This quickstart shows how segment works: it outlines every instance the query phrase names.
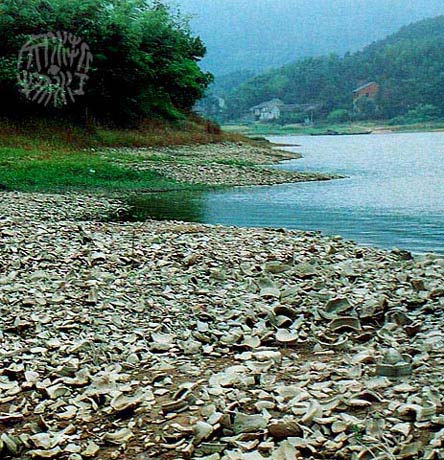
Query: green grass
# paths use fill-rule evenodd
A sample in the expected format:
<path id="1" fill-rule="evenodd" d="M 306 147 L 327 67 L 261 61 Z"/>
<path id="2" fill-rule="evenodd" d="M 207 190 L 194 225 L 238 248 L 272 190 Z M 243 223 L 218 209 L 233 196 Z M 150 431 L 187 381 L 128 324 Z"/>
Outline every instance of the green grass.
<path id="1" fill-rule="evenodd" d="M 444 131 L 444 121 L 434 121 L 436 122 L 417 123 L 401 125 L 391 125 L 386 128 L 390 129 L 396 132 L 425 132 L 440 131 Z"/>
<path id="2" fill-rule="evenodd" d="M 292 134 L 306 135 L 323 133 L 328 130 L 350 133 L 356 133 L 368 129 L 368 127 L 362 124 L 336 124 L 320 123 L 312 127 L 297 125 L 280 125 L 266 124 L 240 125 L 230 125 L 223 127 L 228 131 L 234 133 L 243 134 L 251 136 L 279 135 Z"/>
<path id="3" fill-rule="evenodd" d="M 19 123 L 4 119 L 0 121 L 0 189 L 34 192 L 62 192 L 77 191 L 100 192 L 175 190 L 197 189 L 196 186 L 175 182 L 153 171 L 135 171 L 128 163 L 132 160 L 137 162 L 137 155 L 121 153 L 117 150 L 106 157 L 96 152 L 108 147 L 129 148 L 154 147 L 168 145 L 189 145 L 234 140 L 240 140 L 239 136 L 219 132 L 200 119 L 190 118 L 189 120 L 174 124 L 156 121 L 148 122 L 134 130 L 119 130 L 100 127 L 88 129 L 61 122 L 45 120 L 27 120 Z M 149 160 L 157 162 L 167 161 L 165 157 L 153 154 Z"/>
<path id="4" fill-rule="evenodd" d="M 386 130 L 396 132 L 413 132 L 436 131 L 444 130 L 444 121 L 439 121 L 398 125 L 391 125 L 382 121 L 365 121 L 361 122 L 354 122 L 338 124 L 330 124 L 326 122 L 316 124 L 312 127 L 297 125 L 284 125 L 262 124 L 258 123 L 247 125 L 227 125 L 222 128 L 226 131 L 236 134 L 242 134 L 250 136 L 285 135 L 305 135 L 318 134 L 330 130 L 351 134 L 368 130 Z"/>
<path id="5" fill-rule="evenodd" d="M 186 189 L 193 188 L 185 184 L 181 184 L 168 179 L 153 171 L 136 171 L 132 169 L 115 165 L 110 161 L 92 153 L 41 152 L 35 151 L 26 151 L 22 149 L 0 148 L 0 183 L 5 189 L 29 192 L 58 192 L 79 191 L 108 192 L 131 191 L 168 190 Z"/>

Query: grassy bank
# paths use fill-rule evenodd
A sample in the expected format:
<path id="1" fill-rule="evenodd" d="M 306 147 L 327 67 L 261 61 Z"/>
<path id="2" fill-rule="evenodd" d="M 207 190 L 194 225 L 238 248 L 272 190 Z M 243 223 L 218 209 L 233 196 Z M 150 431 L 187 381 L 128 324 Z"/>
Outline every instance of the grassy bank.
<path id="1" fill-rule="evenodd" d="M 81 152 L 51 151 L 43 152 L 36 150 L 26 150 L 18 148 L 0 148 L 0 183 L 2 189 L 29 192 L 55 192 L 78 191 L 90 191 L 103 192 L 164 190 L 182 188 L 188 188 L 187 186 L 165 178 L 160 174 L 150 171 L 138 171 L 113 164 L 112 162 L 93 153 Z"/>
<path id="2" fill-rule="evenodd" d="M 332 179 L 338 177 L 331 175 L 280 170 L 268 167 L 282 161 L 300 158 L 299 154 L 273 149 L 270 143 L 248 140 L 240 134 L 223 132 L 214 124 L 197 119 L 176 124 L 150 123 L 136 130 L 116 130 L 100 128 L 90 129 L 52 122 L 32 121 L 18 125 L 7 121 L 0 125 L 0 190 L 9 191 L 53 193 L 73 192 L 118 194 L 152 192 L 204 190 L 213 187 L 268 185 Z"/>
<path id="3" fill-rule="evenodd" d="M 118 148 L 145 148 L 161 146 L 208 144 L 217 142 L 239 140 L 240 136 L 221 132 L 215 127 L 197 119 L 174 124 L 149 122 L 137 130 L 121 130 L 100 128 L 88 129 L 66 124 L 36 120 L 19 123 L 4 120 L 0 121 L 0 189 L 7 190 L 50 192 L 77 191 L 130 191 L 186 189 L 192 186 L 165 177 L 161 174 L 154 171 L 137 171 L 124 165 L 125 155 L 119 153 Z M 97 151 L 112 147 L 117 148 L 112 158 L 97 154 Z"/>
<path id="4" fill-rule="evenodd" d="M 356 134 L 364 131 L 383 132 L 423 132 L 444 131 L 444 121 L 438 121 L 430 122 L 395 125 L 379 122 L 368 121 L 368 122 L 334 124 L 324 123 L 318 123 L 313 126 L 289 125 L 259 124 L 261 123 L 238 125 L 227 125 L 223 127 L 225 131 L 234 134 L 241 134 L 251 136 L 278 135 L 305 135 L 320 134 L 329 130 L 349 134 Z"/>
<path id="5" fill-rule="evenodd" d="M 36 119 L 18 122 L 0 119 L 0 147 L 19 147 L 26 150 L 32 150 L 51 151 L 55 149 L 67 151 L 73 151 L 86 148 L 121 147 L 135 148 L 160 146 L 204 144 L 228 140 L 236 141 L 241 138 L 234 133 L 229 133 L 220 130 L 217 125 L 199 118 L 195 117 L 178 122 L 170 123 L 163 121 L 147 121 L 136 129 L 114 129 L 97 126 L 86 128 L 67 123 Z"/>

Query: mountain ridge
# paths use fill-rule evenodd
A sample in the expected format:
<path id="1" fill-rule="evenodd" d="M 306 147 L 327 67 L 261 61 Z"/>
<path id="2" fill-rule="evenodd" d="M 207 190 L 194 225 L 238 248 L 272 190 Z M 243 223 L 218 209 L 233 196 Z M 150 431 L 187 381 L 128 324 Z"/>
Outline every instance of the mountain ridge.
<path id="1" fill-rule="evenodd" d="M 228 96 L 229 116 L 238 118 L 254 105 L 273 98 L 279 98 L 288 103 L 300 103 L 321 102 L 323 106 L 321 116 L 326 116 L 335 109 L 340 109 L 350 112 L 356 112 L 351 93 L 358 85 L 375 80 L 381 87 L 373 108 L 369 102 L 364 112 L 368 110 L 367 117 L 391 118 L 404 115 L 422 105 L 434 106 L 436 114 L 444 116 L 444 98 L 441 89 L 444 85 L 444 14 L 434 18 L 424 20 L 402 27 L 399 31 L 369 45 L 359 52 L 345 54 L 342 58 L 336 55 L 308 58 L 265 72 L 244 83 Z"/>
<path id="2" fill-rule="evenodd" d="M 241 70 L 261 71 L 289 63 L 305 57 L 318 56 L 331 53 L 341 54 L 357 51 L 369 43 L 380 39 L 394 32 L 404 25 L 426 18 L 444 14 L 444 2 L 440 0 L 416 0 L 410 3 L 403 0 L 319 0 L 315 2 L 308 0 L 170 0 L 173 4 L 177 4 L 183 12 L 193 16 L 191 23 L 194 32 L 199 34 L 207 45 L 208 53 L 202 63 L 203 67 L 218 76 Z"/>

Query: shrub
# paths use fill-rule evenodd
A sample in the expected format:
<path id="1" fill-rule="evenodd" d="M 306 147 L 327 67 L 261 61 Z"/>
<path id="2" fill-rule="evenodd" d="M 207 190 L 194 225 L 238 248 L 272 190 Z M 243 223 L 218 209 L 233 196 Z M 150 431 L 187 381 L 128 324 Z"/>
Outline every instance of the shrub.
<path id="1" fill-rule="evenodd" d="M 348 111 L 345 109 L 336 109 L 329 113 L 327 117 L 328 122 L 333 123 L 342 123 L 350 120 L 350 116 Z"/>
<path id="2" fill-rule="evenodd" d="M 359 120 L 369 120 L 373 119 L 378 118 L 379 114 L 378 113 L 378 107 L 375 101 L 366 97 L 362 97 L 355 101 L 353 118 Z"/>
<path id="3" fill-rule="evenodd" d="M 308 113 L 304 112 L 291 112 L 287 113 L 283 113 L 280 119 L 280 123 L 283 124 L 297 124 L 304 123 L 310 116 Z"/>
<path id="4" fill-rule="evenodd" d="M 414 109 L 410 110 L 404 115 L 396 117 L 390 120 L 391 125 L 413 124 L 417 123 L 433 121 L 439 118 L 441 114 L 438 108 L 431 104 L 420 104 Z"/>
<path id="5" fill-rule="evenodd" d="M 205 129 L 208 134 L 215 135 L 220 135 L 221 133 L 221 129 L 220 125 L 216 122 L 212 121 L 206 121 L 205 125 Z"/>

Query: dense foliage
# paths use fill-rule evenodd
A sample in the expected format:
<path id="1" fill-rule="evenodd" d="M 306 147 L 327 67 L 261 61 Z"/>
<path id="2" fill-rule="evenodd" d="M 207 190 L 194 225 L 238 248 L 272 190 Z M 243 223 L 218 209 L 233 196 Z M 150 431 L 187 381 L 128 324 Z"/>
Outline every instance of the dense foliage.
<path id="1" fill-rule="evenodd" d="M 403 28 L 397 33 L 381 41 L 376 42 L 359 52 L 341 57 L 333 55 L 305 59 L 258 76 L 242 85 L 228 96 L 229 108 L 228 118 L 237 118 L 246 112 L 248 108 L 264 101 L 277 97 L 288 103 L 322 103 L 323 107 L 319 116 L 326 117 L 336 121 L 354 117 L 359 119 L 404 117 L 417 119 L 424 116 L 429 120 L 434 117 L 444 116 L 444 26 L 444 15 L 436 18 L 422 21 Z M 364 100 L 353 106 L 352 91 L 360 84 L 375 80 L 382 87 L 376 101 Z"/>
<path id="2" fill-rule="evenodd" d="M 109 121 L 119 125 L 133 124 L 144 118 L 179 118 L 194 105 L 195 101 L 200 98 L 211 80 L 211 75 L 200 70 L 198 63 L 206 51 L 202 41 L 191 34 L 187 21 L 158 0 L 3 0 L 0 5 L 0 95 L 2 102 L 0 110 L 2 115 L 15 116 L 36 113 L 54 116 L 68 116 L 80 120 L 86 117 Z M 20 50 L 32 35 L 65 30 L 79 37 L 89 45 L 93 58 L 85 89 L 86 95 L 76 98 L 75 103 L 63 104 L 56 108 L 50 103 L 47 107 L 30 102 L 20 93 L 17 78 L 18 57 Z"/>

